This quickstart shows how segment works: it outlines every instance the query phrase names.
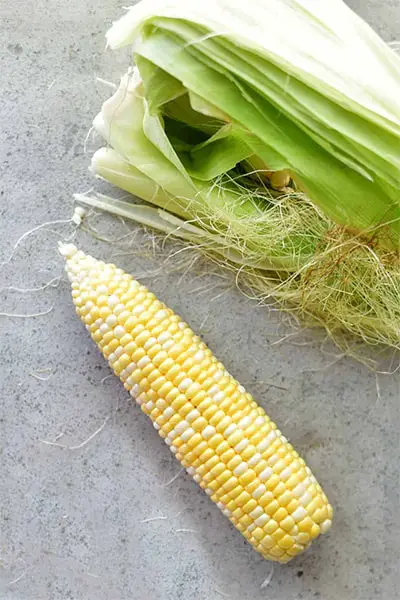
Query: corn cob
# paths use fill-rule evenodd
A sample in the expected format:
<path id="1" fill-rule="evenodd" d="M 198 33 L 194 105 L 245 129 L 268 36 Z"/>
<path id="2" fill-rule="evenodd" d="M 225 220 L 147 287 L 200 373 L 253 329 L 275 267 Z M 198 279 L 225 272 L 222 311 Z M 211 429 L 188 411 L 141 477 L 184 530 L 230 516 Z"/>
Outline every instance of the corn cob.
<path id="1" fill-rule="evenodd" d="M 230 376 L 207 347 L 173 311 L 168 309 L 142 285 L 114 265 L 99 261 L 69 245 L 60 245 L 60 251 L 67 259 L 66 268 L 72 287 L 72 296 L 77 312 L 113 370 L 144 412 L 150 417 L 155 428 L 183 466 L 257 551 L 267 559 L 285 563 L 308 547 L 313 539 L 331 527 L 332 508 L 310 470 L 263 410 L 234 378 Z"/>

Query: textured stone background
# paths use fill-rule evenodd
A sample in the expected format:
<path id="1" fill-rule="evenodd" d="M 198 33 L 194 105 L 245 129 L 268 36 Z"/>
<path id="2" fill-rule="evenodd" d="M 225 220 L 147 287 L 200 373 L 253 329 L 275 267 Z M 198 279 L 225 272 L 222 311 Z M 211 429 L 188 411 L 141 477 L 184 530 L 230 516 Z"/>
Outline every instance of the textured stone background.
<path id="1" fill-rule="evenodd" d="M 159 261 L 138 253 L 115 258 L 123 267 L 138 275 L 197 329 L 228 367 L 262 403 L 316 472 L 337 512 L 332 533 L 287 567 L 275 566 L 269 586 L 260 587 L 273 568 L 259 557 L 187 476 L 181 472 L 143 414 L 127 401 L 127 395 L 115 377 L 102 381 L 110 372 L 73 313 L 67 284 L 26 294 L 0 289 L 0 312 L 28 314 L 53 309 L 47 316 L 24 320 L 0 316 L 0 375 L 2 391 L 0 415 L 0 597 L 6 600 L 181 600 L 216 600 L 227 597 L 238 600 L 370 600 L 399 598 L 399 379 L 380 377 L 378 398 L 376 376 L 349 358 L 334 363 L 333 357 L 321 352 L 319 339 L 304 347 L 288 342 L 272 345 L 282 334 L 275 315 L 256 307 L 231 287 L 226 291 L 210 274 L 203 277 L 204 292 L 192 292 L 200 283 L 160 268 Z M 55 219 L 68 219 L 72 212 L 72 192 L 91 187 L 83 145 L 92 117 L 109 92 L 94 76 L 115 80 L 126 64 L 126 53 L 104 53 L 104 30 L 121 12 L 124 0 L 109 0 L 0 0 L 0 173 L 0 261 L 6 261 L 16 240 L 30 228 Z M 62 274 L 62 265 L 56 251 L 56 240 L 72 231 L 69 225 L 60 223 L 35 233 L 21 243 L 10 263 L 0 266 L 0 286 L 37 287 Z M 400 5 L 398 1 L 362 0 L 350 2 L 389 41 L 400 37 Z M 78 445 L 99 428 L 109 414 L 107 425 L 91 442 L 74 452 L 42 444 L 41 439 L 51 440 L 64 431 L 64 443 Z M 82 247 L 108 259 L 116 250 L 79 232 Z M 100 219 L 99 228 L 115 238 L 127 232 L 118 220 Z M 168 519 L 143 523 L 159 515 Z M 177 474 L 175 483 L 166 485 Z"/>

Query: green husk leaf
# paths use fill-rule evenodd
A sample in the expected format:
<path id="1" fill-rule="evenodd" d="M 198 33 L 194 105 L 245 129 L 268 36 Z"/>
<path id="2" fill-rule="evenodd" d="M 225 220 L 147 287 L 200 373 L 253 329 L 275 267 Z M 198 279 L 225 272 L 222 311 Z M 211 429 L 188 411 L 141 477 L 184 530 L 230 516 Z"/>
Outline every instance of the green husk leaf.
<path id="1" fill-rule="evenodd" d="M 137 67 L 124 76 L 117 94 L 107 102 L 93 124 L 110 147 L 96 152 L 92 162 L 93 172 L 154 206 L 136 206 L 129 202 L 90 198 L 91 204 L 182 239 L 232 269 L 257 298 L 269 302 L 272 297 L 307 321 L 321 324 L 335 337 L 345 329 L 369 342 L 400 347 L 400 112 L 397 99 L 400 95 L 400 59 L 340 0 L 314 4 L 304 0 L 251 0 L 246 5 L 232 0 L 170 0 L 141 0 L 107 33 L 108 44 L 114 48 L 134 43 L 134 57 Z"/>

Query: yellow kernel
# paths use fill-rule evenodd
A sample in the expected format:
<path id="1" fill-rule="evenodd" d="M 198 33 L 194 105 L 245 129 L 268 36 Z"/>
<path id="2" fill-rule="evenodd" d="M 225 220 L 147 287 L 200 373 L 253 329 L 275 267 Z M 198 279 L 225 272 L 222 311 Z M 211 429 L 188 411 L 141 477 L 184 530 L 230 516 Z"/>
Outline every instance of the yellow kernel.
<path id="1" fill-rule="evenodd" d="M 200 435 L 198 434 L 194 434 L 190 439 L 189 441 L 199 435 L 202 441 L 199 441 L 194 448 L 194 450 L 193 450 L 199 457 L 207 448 L 207 442 L 203 441 Z"/>
<path id="2" fill-rule="evenodd" d="M 216 434 L 212 436 L 208 441 L 209 446 L 214 449 L 218 447 L 219 445 L 223 440 L 223 439 L 222 435 L 218 434 Z"/>
<path id="3" fill-rule="evenodd" d="M 243 491 L 243 487 L 238 484 L 234 489 L 229 492 L 229 496 L 231 499 L 235 499 L 241 495 Z"/>
<path id="4" fill-rule="evenodd" d="M 279 548 L 280 547 L 286 550 L 286 549 L 290 549 L 294 544 L 294 541 L 292 537 L 287 534 L 286 534 L 283 538 L 278 541 Z"/>
<path id="5" fill-rule="evenodd" d="M 207 425 L 208 424 L 207 420 L 202 417 L 200 417 L 191 423 L 191 427 L 196 431 L 197 431 L 201 432 Z"/>
<path id="6" fill-rule="evenodd" d="M 321 530 L 320 531 L 320 527 L 316 524 L 313 524 L 313 525 L 310 530 L 310 537 L 313 539 L 319 535 Z"/>
<path id="7" fill-rule="evenodd" d="M 248 493 L 249 498 L 250 498 L 248 502 L 242 507 L 243 512 L 247 513 L 247 514 L 253 511 L 257 506 L 257 502 L 253 498 L 252 499 Z"/>
<path id="8" fill-rule="evenodd" d="M 259 541 L 260 541 L 265 537 L 265 533 L 262 528 L 258 527 L 257 528 L 253 530 L 252 535 L 253 537 Z"/>
<path id="9" fill-rule="evenodd" d="M 288 504 L 286 507 L 286 509 L 290 515 L 292 513 L 298 508 L 299 504 L 296 498 L 293 498 Z"/>
<path id="10" fill-rule="evenodd" d="M 247 485 L 254 481 L 256 479 L 256 475 L 254 471 L 251 469 L 248 470 L 248 471 L 239 477 L 239 480 L 242 485 Z"/>
<path id="11" fill-rule="evenodd" d="M 251 500 L 251 496 L 245 491 L 241 491 L 243 492 L 237 497 L 236 501 L 238 505 L 238 506 L 242 507 L 246 504 Z"/>
<path id="12" fill-rule="evenodd" d="M 307 516 L 301 521 L 297 524 L 300 532 L 304 532 L 310 534 L 312 528 L 314 524 L 311 518 Z"/>
<path id="13" fill-rule="evenodd" d="M 272 516 L 280 507 L 279 502 L 276 500 L 274 500 L 272 501 L 264 507 L 265 512 L 269 515 Z"/>
<path id="14" fill-rule="evenodd" d="M 296 538 L 300 544 L 305 545 L 309 543 L 310 539 L 310 537 L 308 533 L 302 532 L 297 535 Z"/>
<path id="15" fill-rule="evenodd" d="M 260 544 L 261 544 L 263 548 L 267 548 L 268 549 L 274 546 L 275 545 L 275 541 L 274 540 L 271 536 L 267 534 L 261 539 L 260 540 Z M 264 533 L 265 531 L 265 526 L 264 528 Z"/>
<path id="16" fill-rule="evenodd" d="M 294 543 L 292 547 L 287 549 L 286 550 L 287 554 L 292 557 L 296 556 L 304 550 L 304 548 L 302 545 Z"/>
<path id="17" fill-rule="evenodd" d="M 274 494 L 268 491 L 267 490 L 259 499 L 258 497 L 258 502 L 260 506 L 264 506 L 263 507 L 268 505 L 273 501 L 275 501 L 275 497 Z"/>
<path id="18" fill-rule="evenodd" d="M 295 525 L 295 522 L 293 518 L 291 516 L 287 516 L 282 520 L 280 522 L 280 527 L 285 530 L 290 532 Z M 275 519 L 275 514 L 274 517 Z"/>
<path id="19" fill-rule="evenodd" d="M 235 447 L 243 438 L 244 437 L 242 432 L 240 431 L 236 431 L 228 437 L 227 440 L 231 447 Z"/>
<path id="20" fill-rule="evenodd" d="M 203 415 L 211 424 L 220 422 L 219 421 L 219 419 L 215 420 L 215 417 L 218 412 L 218 408 L 215 405 L 211 404 L 207 409 L 201 408 L 199 407 Z M 204 404 L 205 400 L 204 402 L 201 404 Z"/>
<path id="21" fill-rule="evenodd" d="M 191 400 L 193 406 L 199 409 L 199 407 L 204 401 L 207 397 L 206 393 L 204 390 L 200 390 Z"/>
<path id="22" fill-rule="evenodd" d="M 225 484 L 230 478 L 231 477 L 231 473 L 229 470 L 225 469 L 220 475 L 218 475 L 217 479 L 221 485 Z"/>
<path id="23" fill-rule="evenodd" d="M 187 400 L 184 394 L 178 394 L 176 398 L 170 404 L 173 409 L 178 412 L 181 408 L 187 404 Z"/>
<path id="24" fill-rule="evenodd" d="M 280 507 L 273 515 L 274 520 L 275 520 L 279 523 L 288 516 L 287 510 L 282 507 Z"/>
<path id="25" fill-rule="evenodd" d="M 278 529 L 272 534 L 271 535 L 276 542 L 278 542 L 287 534 L 283 530 L 278 527 Z"/>
<path id="26" fill-rule="evenodd" d="M 284 483 L 280 481 L 274 488 L 274 493 L 276 497 L 279 497 L 279 502 L 280 500 L 280 496 L 284 494 L 286 490 L 285 484 Z"/>
<path id="27" fill-rule="evenodd" d="M 244 527 L 248 527 L 252 522 L 252 521 L 251 517 L 247 514 L 245 514 L 241 517 L 240 517 L 239 521 Z"/>
<path id="28" fill-rule="evenodd" d="M 264 526 L 263 528 L 266 533 L 270 535 L 271 534 L 275 532 L 278 528 L 278 525 L 275 520 L 271 518 Z"/>
<path id="29" fill-rule="evenodd" d="M 274 474 L 272 475 L 271 475 L 265 483 L 267 490 L 272 490 L 280 483 L 280 479 L 278 475 Z"/>
<path id="30" fill-rule="evenodd" d="M 239 483 L 237 478 L 233 476 L 227 481 L 227 483 L 223 485 L 224 490 L 228 491 L 227 492 L 232 490 L 237 487 L 238 483 Z"/>
<path id="31" fill-rule="evenodd" d="M 212 449 L 207 447 L 207 449 L 199 456 L 199 460 L 203 463 L 205 463 L 211 458 L 215 455 Z"/>

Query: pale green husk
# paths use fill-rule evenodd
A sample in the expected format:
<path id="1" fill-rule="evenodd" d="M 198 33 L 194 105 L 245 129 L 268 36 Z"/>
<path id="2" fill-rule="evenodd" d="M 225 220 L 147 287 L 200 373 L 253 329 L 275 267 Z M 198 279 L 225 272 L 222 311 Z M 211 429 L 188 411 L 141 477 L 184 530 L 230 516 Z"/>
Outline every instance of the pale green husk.
<path id="1" fill-rule="evenodd" d="M 103 106 L 93 125 L 109 144 L 94 155 L 91 168 L 98 175 L 157 207 L 136 206 L 128 202 L 93 199 L 91 203 L 167 233 L 174 233 L 237 270 L 258 297 L 278 299 L 286 307 L 295 308 L 302 317 L 324 325 L 332 335 L 345 328 L 370 342 L 400 347 L 400 109 L 400 59 L 340 0 L 319 3 L 308 0 L 249 0 L 245 3 L 225 0 L 143 0 L 112 26 L 106 37 L 113 48 L 133 43 L 136 66 L 123 77 L 118 91 Z M 270 173 L 283 170 L 290 174 L 293 182 L 283 190 L 271 189 Z"/>

